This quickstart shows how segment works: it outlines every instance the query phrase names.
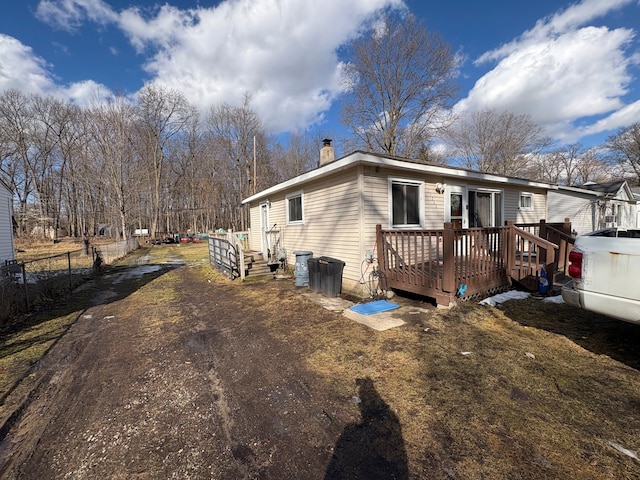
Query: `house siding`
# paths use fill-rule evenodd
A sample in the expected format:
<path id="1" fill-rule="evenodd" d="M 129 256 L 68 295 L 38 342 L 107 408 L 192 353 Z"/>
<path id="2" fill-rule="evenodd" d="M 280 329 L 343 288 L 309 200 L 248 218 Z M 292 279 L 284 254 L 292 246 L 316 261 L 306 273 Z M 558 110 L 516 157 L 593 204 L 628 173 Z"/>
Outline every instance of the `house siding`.
<path id="1" fill-rule="evenodd" d="M 483 188 L 502 192 L 502 209 L 503 219 L 530 223 L 537 222 L 546 216 L 546 189 L 539 186 L 511 185 L 501 178 L 497 181 L 467 178 L 467 173 L 454 170 L 452 175 L 441 172 L 442 168 L 434 166 L 423 166 L 424 170 L 419 172 L 414 163 L 409 169 L 393 160 L 388 163 L 361 161 L 351 163 L 338 161 L 324 168 L 335 168 L 324 176 L 307 174 L 274 187 L 250 199 L 251 211 L 251 249 L 260 250 L 260 203 L 270 202 L 269 223 L 278 225 L 282 232 L 283 244 L 287 252 L 287 262 L 292 267 L 295 263 L 295 251 L 312 251 L 313 257 L 328 256 L 345 262 L 343 273 L 343 290 L 365 296 L 369 293 L 367 282 L 370 267 L 365 261 L 367 250 L 377 255 L 376 242 L 376 224 L 390 229 L 389 178 L 420 182 L 422 186 L 422 228 L 431 230 L 443 228 L 447 192 L 435 191 L 438 183 L 464 187 L 466 191 L 470 189 Z M 286 225 L 286 196 L 295 192 L 303 192 L 303 224 Z M 531 211 L 521 212 L 518 207 L 520 191 L 534 193 L 534 207 Z M 362 154 L 354 153 L 353 158 L 358 159 Z M 375 160 L 381 157 L 370 156 Z"/>
<path id="2" fill-rule="evenodd" d="M 542 192 L 538 190 L 527 188 L 517 188 L 506 186 L 504 190 L 504 220 L 507 221 L 513 220 L 516 224 L 523 223 L 537 223 L 542 219 L 546 219 L 547 213 L 547 201 L 546 192 Z M 530 210 L 524 210 L 519 207 L 520 193 L 533 193 L 533 208 Z"/>
<path id="3" fill-rule="evenodd" d="M 613 198 L 597 194 L 587 189 L 579 189 L 562 188 L 548 192 L 548 222 L 560 222 L 567 218 L 571 221 L 573 230 L 578 234 L 584 234 L 602 228 L 614 226 L 624 228 L 637 228 L 638 224 L 637 215 L 637 206 L 635 200 L 626 188 L 621 188 Z M 604 222 L 605 218 L 609 215 L 613 216 L 614 222 Z"/>
<path id="4" fill-rule="evenodd" d="M 15 254 L 12 224 L 12 193 L 7 189 L 3 183 L 0 183 L 0 265 L 4 264 L 6 260 L 11 260 L 15 259 Z"/>
<path id="5" fill-rule="evenodd" d="M 342 277 L 358 281 L 360 265 L 360 231 L 359 226 L 361 215 L 357 170 L 354 168 L 341 174 L 339 181 L 327 180 L 309 183 L 302 188 L 297 188 L 275 194 L 269 198 L 269 222 L 281 230 L 283 243 L 287 253 L 287 261 L 289 265 L 295 265 L 295 251 L 311 251 L 314 257 L 325 256 L 346 262 Z M 303 192 L 303 223 L 286 225 L 286 196 L 294 192 Z M 251 207 L 251 217 L 252 227 L 250 235 L 251 249 L 260 250 L 260 211 L 259 202 Z"/>
<path id="6" fill-rule="evenodd" d="M 598 198 L 593 195 L 583 194 L 576 192 L 570 192 L 550 191 L 547 198 L 548 204 L 548 222 L 563 222 L 565 218 L 570 218 L 573 230 L 579 234 L 587 233 L 596 229 L 596 221 L 595 202 Z"/>

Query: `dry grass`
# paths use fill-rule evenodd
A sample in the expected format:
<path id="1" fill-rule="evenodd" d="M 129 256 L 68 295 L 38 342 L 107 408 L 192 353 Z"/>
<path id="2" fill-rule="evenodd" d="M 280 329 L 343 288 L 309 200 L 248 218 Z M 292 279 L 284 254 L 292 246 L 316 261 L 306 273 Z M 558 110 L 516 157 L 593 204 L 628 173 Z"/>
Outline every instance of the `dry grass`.
<path id="1" fill-rule="evenodd" d="M 378 392 L 400 419 L 411 472 L 416 478 L 507 479 L 558 478 L 604 479 L 640 478 L 640 463 L 614 449 L 609 441 L 640 453 L 640 376 L 637 370 L 623 363 L 585 349 L 565 336 L 514 321 L 498 309 L 469 304 L 444 312 L 435 309 L 405 318 L 408 325 L 384 332 L 377 332 L 338 316 L 321 323 L 304 322 L 296 313 L 296 305 L 305 300 L 298 295 L 284 296 L 275 293 L 255 300 L 255 307 L 278 311 L 267 323 L 272 332 L 306 358 L 307 367 L 324 378 L 329 388 L 336 388 L 347 397 L 356 393 L 354 379 L 373 378 Z M 514 303 L 508 315 L 535 312 L 551 321 L 575 310 L 534 300 Z M 633 327 L 600 318 L 595 320 L 606 324 L 609 329 Z M 605 348 L 626 348 L 626 343 Z"/>
<path id="2" fill-rule="evenodd" d="M 13 331 L 5 332 L 0 338 L 0 398 L 4 399 L 6 395 L 23 377 L 31 368 L 64 333 L 75 320 L 79 311 L 41 321 L 36 318 L 31 318 L 22 324 L 20 329 Z"/>
<path id="3" fill-rule="evenodd" d="M 75 239 L 67 238 L 56 242 L 39 239 L 29 238 L 15 238 L 15 248 L 17 249 L 16 258 L 19 262 L 29 261 L 51 256 L 77 251 L 83 249 L 83 243 L 81 239 Z M 97 237 L 91 240 L 91 244 L 96 245 L 115 242 L 115 240 Z"/>

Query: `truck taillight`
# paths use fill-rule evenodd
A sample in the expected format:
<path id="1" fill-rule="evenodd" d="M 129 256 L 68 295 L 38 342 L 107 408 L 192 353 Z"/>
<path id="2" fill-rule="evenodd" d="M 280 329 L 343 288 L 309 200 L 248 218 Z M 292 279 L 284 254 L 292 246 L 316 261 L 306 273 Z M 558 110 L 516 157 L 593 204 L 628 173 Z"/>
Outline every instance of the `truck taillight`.
<path id="1" fill-rule="evenodd" d="M 570 263 L 568 271 L 569 275 L 573 278 L 579 279 L 582 278 L 582 253 L 574 250 L 569 253 L 569 259 Z"/>

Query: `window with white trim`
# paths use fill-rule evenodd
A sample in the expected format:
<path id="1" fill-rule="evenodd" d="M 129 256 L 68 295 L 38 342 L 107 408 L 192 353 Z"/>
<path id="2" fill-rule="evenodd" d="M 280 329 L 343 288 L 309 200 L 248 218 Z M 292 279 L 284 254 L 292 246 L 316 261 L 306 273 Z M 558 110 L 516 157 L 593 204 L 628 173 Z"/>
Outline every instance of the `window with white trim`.
<path id="1" fill-rule="evenodd" d="M 421 227 L 422 212 L 423 184 L 422 182 L 409 181 L 396 179 L 390 179 L 390 198 L 391 206 L 390 210 L 392 227 Z"/>
<path id="2" fill-rule="evenodd" d="M 286 201 L 287 224 L 300 224 L 304 223 L 303 210 L 303 197 L 302 192 L 297 192 L 287 196 Z"/>
<path id="3" fill-rule="evenodd" d="M 522 210 L 533 210 L 534 208 L 533 197 L 533 193 L 523 192 L 521 192 L 519 198 L 519 208 Z"/>

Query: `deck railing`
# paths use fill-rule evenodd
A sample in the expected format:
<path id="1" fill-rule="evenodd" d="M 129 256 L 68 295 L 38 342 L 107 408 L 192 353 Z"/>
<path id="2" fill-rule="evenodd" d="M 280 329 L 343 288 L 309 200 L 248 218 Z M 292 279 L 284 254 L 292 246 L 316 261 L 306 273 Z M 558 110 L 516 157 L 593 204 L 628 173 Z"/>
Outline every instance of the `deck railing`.
<path id="1" fill-rule="evenodd" d="M 514 280 L 531 289 L 536 289 L 543 267 L 551 280 L 559 264 L 566 265 L 570 246 L 564 226 L 562 230 L 544 223 L 518 226 L 509 221 L 505 226 L 488 228 L 454 229 L 452 223 L 445 223 L 442 230 L 385 230 L 377 225 L 377 254 L 384 289 L 394 288 L 434 298 L 438 304 L 449 304 L 457 297 L 468 297 L 509 286 Z M 557 238 L 560 243 L 552 242 Z"/>
<path id="2" fill-rule="evenodd" d="M 548 279 L 552 278 L 557 264 L 556 257 L 557 245 L 524 229 L 517 226 L 512 222 L 508 222 L 507 227 L 509 229 L 508 240 L 507 274 L 512 279 L 533 291 L 537 288 L 542 269 L 546 272 Z"/>

